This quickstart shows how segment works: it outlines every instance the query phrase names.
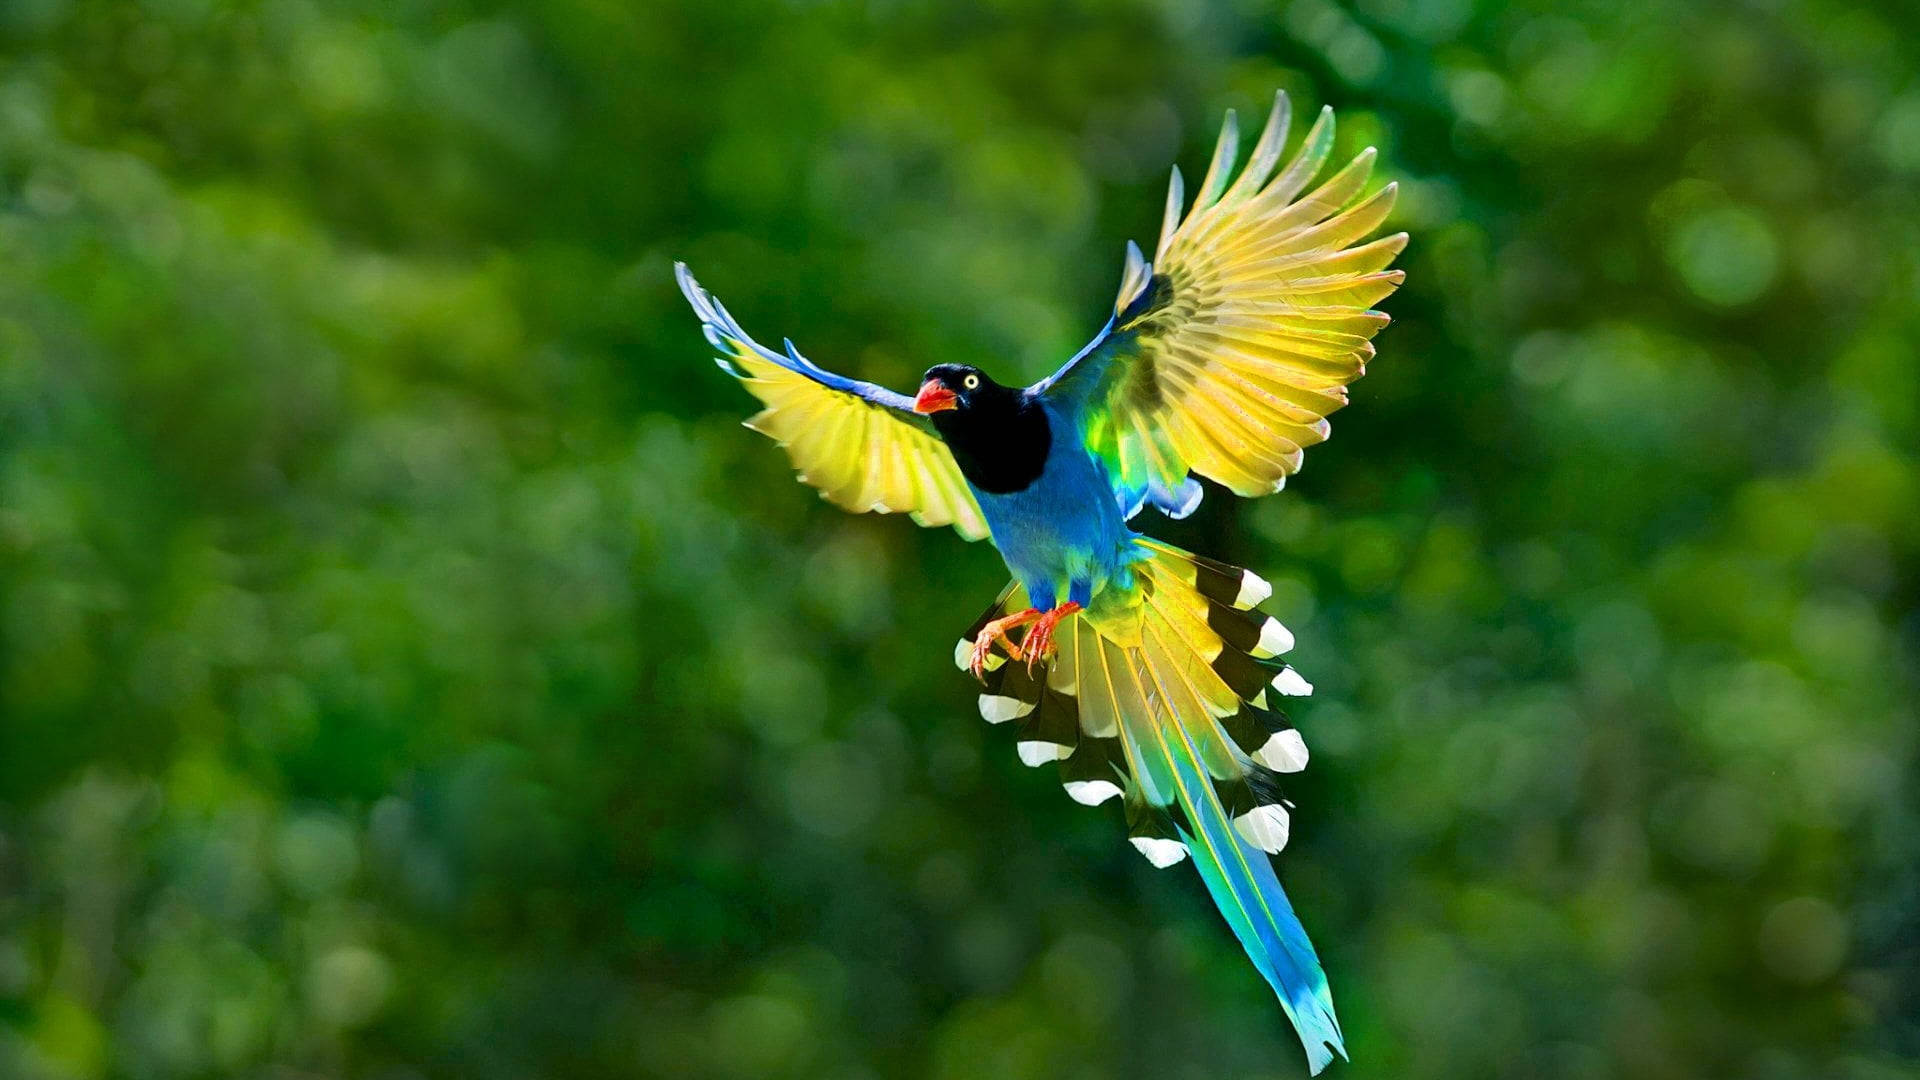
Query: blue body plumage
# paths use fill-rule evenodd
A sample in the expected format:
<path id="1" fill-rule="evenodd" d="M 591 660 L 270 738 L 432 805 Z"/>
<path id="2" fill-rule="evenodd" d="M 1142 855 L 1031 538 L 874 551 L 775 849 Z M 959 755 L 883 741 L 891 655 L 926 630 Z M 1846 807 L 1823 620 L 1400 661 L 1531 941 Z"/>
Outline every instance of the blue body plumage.
<path id="1" fill-rule="evenodd" d="M 1038 477 L 1018 492 L 993 493 L 969 483 L 990 528 L 991 535 L 1012 573 L 1027 590 L 1032 605 L 1045 611 L 1063 599 L 1090 608 L 1093 596 L 1111 582 L 1125 586 L 1129 581 L 1127 566 L 1138 556 L 1131 542 L 1137 535 L 1127 524 L 1102 464 L 1086 451 L 1079 427 L 1049 404 L 1039 403 L 1047 421 L 1049 439 L 1044 464 Z"/>

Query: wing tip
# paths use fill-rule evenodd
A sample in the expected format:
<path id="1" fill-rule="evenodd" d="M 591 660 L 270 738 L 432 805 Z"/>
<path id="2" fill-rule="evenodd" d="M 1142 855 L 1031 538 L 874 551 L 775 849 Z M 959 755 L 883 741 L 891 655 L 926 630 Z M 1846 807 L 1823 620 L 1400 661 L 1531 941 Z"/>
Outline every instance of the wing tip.
<path id="1" fill-rule="evenodd" d="M 717 348 L 723 347 L 717 338 L 722 337 L 751 344 L 750 338 L 713 295 L 698 282 L 684 262 L 676 261 L 673 265 L 676 283 L 702 323 L 706 337 Z"/>
<path id="2" fill-rule="evenodd" d="M 685 262 L 676 260 L 673 265 L 675 280 L 683 295 L 693 307 L 703 322 L 711 325 L 715 320 L 714 302 L 709 292 L 698 282 Z"/>

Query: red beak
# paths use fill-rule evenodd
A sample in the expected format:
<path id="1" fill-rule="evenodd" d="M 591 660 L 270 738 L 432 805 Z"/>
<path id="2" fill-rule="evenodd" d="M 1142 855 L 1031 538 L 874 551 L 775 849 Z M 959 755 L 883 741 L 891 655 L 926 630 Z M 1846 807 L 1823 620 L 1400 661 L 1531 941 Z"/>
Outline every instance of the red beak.
<path id="1" fill-rule="evenodd" d="M 925 415 L 959 408 L 957 395 L 936 379 L 929 379 L 920 388 L 913 404 L 913 408 L 916 413 Z"/>

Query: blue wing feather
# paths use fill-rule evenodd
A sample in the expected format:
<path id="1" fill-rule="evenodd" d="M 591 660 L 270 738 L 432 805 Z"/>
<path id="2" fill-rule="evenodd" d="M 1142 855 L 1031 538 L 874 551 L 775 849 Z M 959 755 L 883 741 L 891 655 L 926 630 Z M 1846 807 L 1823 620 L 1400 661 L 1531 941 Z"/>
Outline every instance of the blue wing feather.
<path id="1" fill-rule="evenodd" d="M 1098 355 L 1104 349 L 1111 350 L 1117 320 L 1110 318 L 1094 338 L 1051 375 L 1028 388 L 1028 393 L 1044 397 L 1065 412 L 1074 412 L 1088 404 L 1092 392 L 1099 387 L 1101 381 L 1096 372 L 1104 370 L 1111 355 Z M 1093 377 L 1085 377 L 1094 372 Z"/>
<path id="2" fill-rule="evenodd" d="M 1084 430 L 1091 410 L 1100 407 L 1107 388 L 1108 367 L 1117 361 L 1125 363 L 1137 337 L 1135 331 L 1115 329 L 1134 314 L 1131 309 L 1110 320 L 1100 333 L 1054 374 L 1029 388 L 1028 392 L 1040 396 L 1062 414 L 1069 417 Z M 1152 505 L 1175 521 L 1191 514 L 1201 502 L 1204 492 L 1198 481 L 1189 475 L 1170 487 L 1150 477 L 1143 483 L 1126 483 L 1123 469 L 1110 467 L 1109 477 L 1125 518 L 1131 520 L 1145 505 Z"/>
<path id="3" fill-rule="evenodd" d="M 740 325 L 721 303 L 696 282 L 685 264 L 675 263 L 675 276 L 680 288 L 702 321 L 704 333 L 710 343 L 725 353 L 731 342 L 751 349 L 756 355 L 832 389 L 893 410 L 912 420 L 918 426 L 927 427 L 923 419 L 912 411 L 912 398 L 876 384 L 854 379 L 825 370 L 799 354 L 790 339 L 785 341 L 785 354 L 758 344 Z M 722 355 L 716 362 L 731 375 L 743 377 Z"/>

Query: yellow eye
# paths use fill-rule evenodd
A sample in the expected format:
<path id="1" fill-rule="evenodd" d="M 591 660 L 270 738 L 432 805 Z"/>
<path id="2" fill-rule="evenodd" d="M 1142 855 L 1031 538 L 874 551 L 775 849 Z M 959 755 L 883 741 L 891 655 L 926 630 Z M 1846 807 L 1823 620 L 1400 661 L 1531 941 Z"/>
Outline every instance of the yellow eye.
<path id="1" fill-rule="evenodd" d="M 970 391 L 978 388 L 980 384 L 980 379 L 978 375 L 974 374 L 967 374 L 963 380 L 963 387 Z"/>

